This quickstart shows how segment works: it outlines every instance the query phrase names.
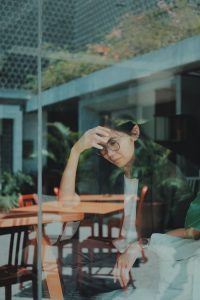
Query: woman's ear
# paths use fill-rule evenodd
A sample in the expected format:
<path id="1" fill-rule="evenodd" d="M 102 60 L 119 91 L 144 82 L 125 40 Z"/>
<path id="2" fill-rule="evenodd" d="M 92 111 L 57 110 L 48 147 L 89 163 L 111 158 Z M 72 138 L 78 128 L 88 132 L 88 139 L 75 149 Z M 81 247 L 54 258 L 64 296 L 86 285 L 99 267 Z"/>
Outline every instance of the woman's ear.
<path id="1" fill-rule="evenodd" d="M 139 138 L 140 132 L 139 126 L 137 124 L 133 126 L 131 132 L 131 136 L 134 140 L 135 141 Z"/>

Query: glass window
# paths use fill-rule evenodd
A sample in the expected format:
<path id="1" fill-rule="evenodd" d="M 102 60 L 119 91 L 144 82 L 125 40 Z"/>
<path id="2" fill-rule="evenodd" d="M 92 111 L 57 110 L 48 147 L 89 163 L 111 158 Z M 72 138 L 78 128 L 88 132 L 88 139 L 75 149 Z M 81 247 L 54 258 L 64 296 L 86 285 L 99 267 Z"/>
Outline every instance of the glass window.
<path id="1" fill-rule="evenodd" d="M 132 300 L 132 293 L 141 293 L 144 299 L 157 296 L 186 299 L 191 299 L 198 290 L 194 283 L 199 270 L 192 272 L 199 257 L 199 190 L 200 186 L 199 85 L 200 76 L 199 61 L 199 1 L 165 0 L 160 1 L 104 0 L 85 0 L 33 1 L 11 0 L 2 2 L 0 10 L 1 19 L 0 60 L 0 237 L 1 241 L 0 262 L 0 298 L 4 297 L 5 286 L 10 285 L 12 290 L 6 289 L 7 295 L 11 294 L 11 299 L 28 298 L 67 299 L 76 298 L 113 299 L 125 296 L 122 287 L 128 283 L 138 289 L 128 289 Z M 10 276 L 3 273 L 5 262 L 11 265 L 11 248 L 15 258 L 19 258 L 18 271 L 14 279 L 14 265 Z M 124 274 L 123 265 L 127 264 L 130 256 L 130 267 Z M 174 274 L 179 268 L 181 276 Z M 114 140 L 118 147 L 112 146 Z"/>

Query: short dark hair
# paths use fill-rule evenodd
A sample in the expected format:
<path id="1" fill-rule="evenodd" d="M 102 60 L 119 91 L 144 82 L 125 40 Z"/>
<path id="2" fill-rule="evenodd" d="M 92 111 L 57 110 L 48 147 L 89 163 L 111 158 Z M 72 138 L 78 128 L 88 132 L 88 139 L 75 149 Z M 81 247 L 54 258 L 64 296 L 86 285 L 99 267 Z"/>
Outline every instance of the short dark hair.
<path id="1" fill-rule="evenodd" d="M 116 130 L 119 131 L 129 134 L 130 134 L 132 129 L 132 128 L 138 123 L 132 120 L 115 120 L 113 123 L 112 121 L 111 128 Z"/>
<path id="2" fill-rule="evenodd" d="M 147 121 L 142 120 L 136 121 L 132 119 L 118 119 L 112 120 L 114 119 L 108 119 L 103 126 L 109 127 L 111 129 L 123 132 L 127 134 L 130 134 L 132 129 L 134 126 L 135 125 L 139 125 L 141 128 L 141 125 L 145 123 Z"/>

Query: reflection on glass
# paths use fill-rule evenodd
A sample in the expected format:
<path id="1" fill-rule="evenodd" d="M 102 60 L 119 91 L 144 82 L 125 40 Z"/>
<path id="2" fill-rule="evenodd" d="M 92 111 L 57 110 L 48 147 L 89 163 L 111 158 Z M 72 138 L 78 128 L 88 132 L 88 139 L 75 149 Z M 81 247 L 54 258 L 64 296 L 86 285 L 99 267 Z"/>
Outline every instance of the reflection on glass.
<path id="1" fill-rule="evenodd" d="M 199 295 L 198 287 L 195 283 L 199 275 L 199 212 L 200 152 L 199 59 L 199 6 L 197 1 L 134 1 L 130 0 L 104 1 L 32 1 L 12 0 L 3 2 L 0 9 L 1 19 L 0 60 L 0 261 L 0 299 L 4 297 L 4 285 L 2 267 L 7 261 L 10 247 L 14 249 L 11 236 L 17 235 L 24 239 L 22 255 L 23 266 L 16 278 L 24 281 L 19 284 L 7 279 L 12 286 L 12 299 L 25 297 L 32 299 L 38 277 L 35 261 L 41 261 L 39 267 L 44 296 L 48 299 L 74 298 L 117 299 L 126 295 L 121 288 L 130 276 L 131 287 L 126 293 L 127 299 L 141 295 L 145 300 L 150 297 L 192 299 L 192 295 Z M 102 132 L 97 135 L 93 145 L 76 157 L 77 144 L 87 131 L 100 125 L 107 128 L 112 121 L 127 120 L 136 120 L 140 129 L 140 136 L 134 144 L 135 155 L 131 162 L 133 166 L 125 169 L 119 156 L 128 137 L 120 134 L 112 140 L 102 139 Z M 124 170 L 127 177 L 134 177 L 138 182 L 138 194 L 132 185 L 132 198 L 124 190 Z M 116 254 L 119 249 L 118 263 L 121 267 L 124 261 L 130 266 L 134 263 L 132 281 L 130 273 L 124 270 L 124 278 L 120 281 L 119 270 L 116 266 Z M 61 181 L 67 162 L 77 165 L 77 172 L 69 174 Z M 38 237 L 38 202 L 42 213 Z M 112 239 L 117 240 L 122 247 L 113 247 Z M 30 264 L 30 274 L 26 275 L 26 263 Z M 142 259 L 144 252 L 148 260 L 143 266 Z M 37 243 L 44 256 L 36 251 Z M 97 150 L 101 152 L 101 157 L 96 155 Z M 127 245 L 131 248 L 128 254 Z M 180 294 L 172 295 L 176 291 Z"/>

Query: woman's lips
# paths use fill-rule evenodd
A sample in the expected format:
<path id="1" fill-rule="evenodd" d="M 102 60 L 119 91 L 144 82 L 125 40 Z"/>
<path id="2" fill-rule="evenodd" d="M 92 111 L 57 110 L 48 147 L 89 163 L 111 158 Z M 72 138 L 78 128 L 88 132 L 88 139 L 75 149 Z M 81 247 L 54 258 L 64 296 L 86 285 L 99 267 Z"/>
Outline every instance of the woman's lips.
<path id="1" fill-rule="evenodd" d="M 111 160 L 112 163 L 115 164 L 119 163 L 120 158 L 117 159 L 113 160 Z"/>

